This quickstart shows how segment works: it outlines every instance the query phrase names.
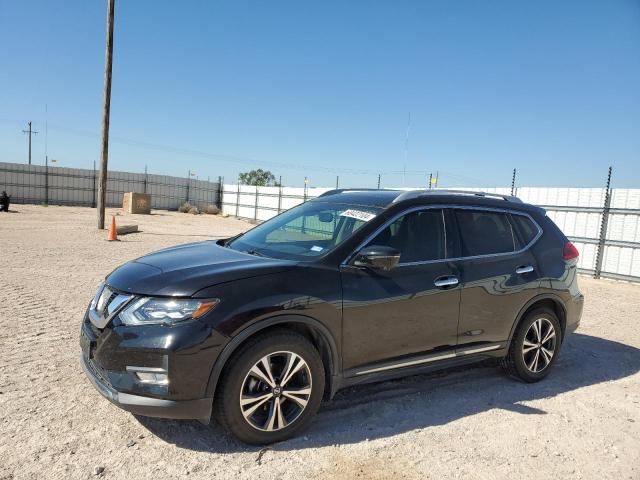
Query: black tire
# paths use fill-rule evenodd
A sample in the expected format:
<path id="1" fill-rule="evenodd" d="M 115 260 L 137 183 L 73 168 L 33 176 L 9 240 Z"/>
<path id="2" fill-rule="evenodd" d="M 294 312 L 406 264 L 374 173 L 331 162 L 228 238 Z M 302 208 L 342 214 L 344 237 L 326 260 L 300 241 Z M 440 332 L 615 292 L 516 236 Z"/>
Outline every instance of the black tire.
<path id="1" fill-rule="evenodd" d="M 559 354 L 562 341 L 560 322 L 552 310 L 545 308 L 539 308 L 530 312 L 521 320 L 513 337 L 508 354 L 503 360 L 503 366 L 508 373 L 514 377 L 528 383 L 533 383 L 541 380 L 548 375 Z M 532 326 L 537 322 L 541 322 L 536 325 L 542 325 L 542 336 L 546 337 L 550 333 L 549 326 L 553 327 L 553 354 L 548 361 L 548 354 L 552 345 L 551 339 L 542 345 L 534 346 L 531 345 L 541 343 L 533 341 L 536 337 L 536 328 Z M 536 351 L 538 355 L 538 364 L 536 364 Z M 528 341 L 525 348 L 525 337 Z"/>
<path id="2" fill-rule="evenodd" d="M 295 332 L 286 330 L 276 330 L 251 339 L 234 353 L 228 361 L 217 389 L 214 401 L 214 414 L 217 420 L 226 430 L 245 443 L 257 445 L 269 444 L 291 438 L 307 427 L 319 408 L 323 397 L 325 384 L 325 371 L 320 355 L 313 345 L 303 336 Z M 272 361 L 278 362 L 280 358 L 295 358 L 295 356 L 285 356 L 292 353 L 301 358 L 307 364 L 291 380 L 307 382 L 311 391 L 309 397 L 305 395 L 306 405 L 302 407 L 285 396 L 286 387 L 282 387 L 282 395 L 274 393 L 274 388 L 261 381 L 249 373 L 265 356 L 274 355 L 267 360 L 273 368 L 271 372 L 278 387 L 284 379 L 278 377 L 278 368 L 282 367 L 281 374 L 287 367 L 281 363 L 274 365 Z M 258 393 L 252 391 L 252 395 L 266 397 L 271 393 L 275 397 L 268 400 L 256 410 L 255 416 L 265 415 L 266 421 L 262 426 L 252 424 L 254 418 L 249 419 L 245 418 L 240 404 L 241 398 L 249 398 L 245 389 L 251 384 L 260 389 Z M 269 420 L 274 414 L 278 421 L 286 418 L 286 407 L 294 420 L 275 430 L 267 431 L 260 428 L 268 428 Z M 275 402 L 280 403 L 275 414 Z"/>

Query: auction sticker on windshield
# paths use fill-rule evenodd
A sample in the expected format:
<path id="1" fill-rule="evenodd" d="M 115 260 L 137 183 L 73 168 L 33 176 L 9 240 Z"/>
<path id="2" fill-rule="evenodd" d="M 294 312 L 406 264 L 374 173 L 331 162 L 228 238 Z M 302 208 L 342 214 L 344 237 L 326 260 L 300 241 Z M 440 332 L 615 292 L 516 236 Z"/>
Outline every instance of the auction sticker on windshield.
<path id="1" fill-rule="evenodd" d="M 372 213 L 364 211 L 353 209 L 348 209 L 340 214 L 340 216 L 348 217 L 360 220 L 364 222 L 367 222 L 375 217 L 376 215 Z"/>

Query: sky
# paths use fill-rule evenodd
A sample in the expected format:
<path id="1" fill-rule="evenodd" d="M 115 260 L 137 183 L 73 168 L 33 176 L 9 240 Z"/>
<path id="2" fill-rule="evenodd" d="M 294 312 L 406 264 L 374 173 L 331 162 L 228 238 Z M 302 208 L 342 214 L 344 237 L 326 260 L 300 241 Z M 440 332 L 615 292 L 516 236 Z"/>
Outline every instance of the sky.
<path id="1" fill-rule="evenodd" d="M 375 187 L 380 173 L 383 187 L 426 185 L 429 173 L 439 173 L 440 186 L 508 186 L 515 167 L 519 186 L 602 186 L 609 165 L 613 166 L 613 187 L 640 187 L 640 0 L 492 1 L 453 0 L 333 1 L 309 2 L 116 0 L 109 169 L 133 171 L 185 176 L 190 169 L 201 179 L 223 177 L 232 184 L 239 173 L 255 168 L 269 169 L 287 185 L 302 186 L 306 175 L 310 186 L 332 186 L 339 175 L 341 186 Z M 33 163 L 43 164 L 46 154 L 61 166 L 90 168 L 99 159 L 104 67 L 106 4 L 105 0 L 25 1 L 0 0 L 0 161 L 27 163 L 26 122 L 33 121 Z"/>

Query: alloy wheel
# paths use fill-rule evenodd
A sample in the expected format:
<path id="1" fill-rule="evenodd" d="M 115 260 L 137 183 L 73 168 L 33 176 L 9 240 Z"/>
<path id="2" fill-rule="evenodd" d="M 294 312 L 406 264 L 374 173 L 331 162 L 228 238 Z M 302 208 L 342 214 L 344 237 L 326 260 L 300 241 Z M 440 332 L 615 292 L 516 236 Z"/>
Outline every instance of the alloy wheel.
<path id="1" fill-rule="evenodd" d="M 557 341 L 556 331 L 552 322 L 546 318 L 537 318 L 529 327 L 524 337 L 522 351 L 524 363 L 528 370 L 534 373 L 539 373 L 548 367 L 556 351 Z"/>
<path id="2" fill-rule="evenodd" d="M 253 427 L 262 431 L 274 431 L 281 430 L 297 420 L 305 409 L 311 397 L 312 385 L 312 379 L 309 367 L 306 362 L 301 356 L 289 351 L 278 351 L 264 356 L 254 364 L 245 377 L 240 394 L 240 406 L 243 417 Z"/>

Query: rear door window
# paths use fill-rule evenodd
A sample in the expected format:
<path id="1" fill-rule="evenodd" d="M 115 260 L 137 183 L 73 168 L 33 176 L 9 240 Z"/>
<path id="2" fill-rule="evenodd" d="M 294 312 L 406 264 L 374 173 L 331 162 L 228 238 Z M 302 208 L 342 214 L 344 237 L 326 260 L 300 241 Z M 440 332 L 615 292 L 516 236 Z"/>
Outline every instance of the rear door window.
<path id="1" fill-rule="evenodd" d="M 506 213 L 478 210 L 456 209 L 455 214 L 461 238 L 462 253 L 463 257 L 507 253 L 516 251 L 516 243 L 514 233 Z"/>

